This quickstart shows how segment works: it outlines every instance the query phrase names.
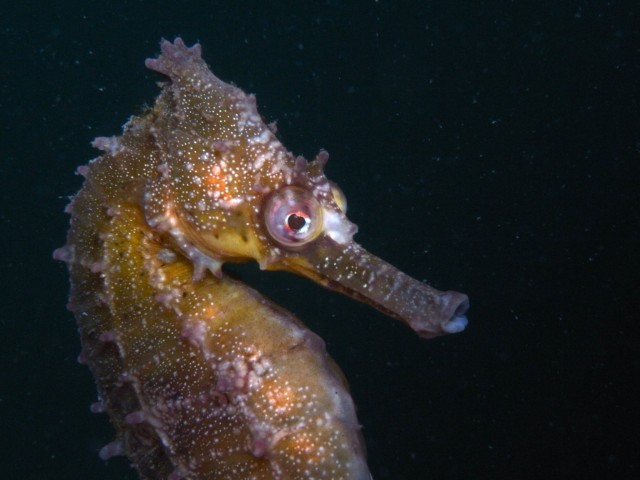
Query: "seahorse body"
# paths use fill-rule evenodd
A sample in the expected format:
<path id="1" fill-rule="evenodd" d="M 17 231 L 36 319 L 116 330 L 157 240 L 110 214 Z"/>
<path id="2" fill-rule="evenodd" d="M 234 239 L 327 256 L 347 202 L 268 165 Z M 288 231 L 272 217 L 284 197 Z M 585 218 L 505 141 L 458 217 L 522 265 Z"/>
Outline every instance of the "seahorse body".
<path id="1" fill-rule="evenodd" d="M 66 246 L 56 251 L 55 258 L 66 261 L 71 275 L 70 308 L 77 318 L 82 344 L 80 359 L 89 366 L 97 382 L 100 402 L 93 409 L 106 411 L 117 431 L 117 439 L 100 450 L 103 458 L 124 453 L 145 479 L 370 479 L 353 404 L 341 372 L 328 356 L 322 341 L 289 313 L 221 271 L 222 262 L 256 260 L 263 269 L 287 269 L 369 303 L 412 326 L 423 337 L 460 331 L 466 324 L 467 297 L 456 292 L 439 292 L 397 271 L 394 267 L 366 252 L 351 239 L 356 229 L 345 217 L 345 202 L 338 188 L 324 177 L 325 151 L 311 163 L 288 152 L 258 115 L 253 97 L 213 76 L 201 57 L 199 45 L 188 48 L 179 39 L 161 44 L 162 54 L 146 64 L 170 78 L 152 109 L 126 123 L 122 137 L 98 138 L 93 142 L 104 154 L 78 170 L 86 178 L 83 187 L 70 203 L 71 225 Z"/>

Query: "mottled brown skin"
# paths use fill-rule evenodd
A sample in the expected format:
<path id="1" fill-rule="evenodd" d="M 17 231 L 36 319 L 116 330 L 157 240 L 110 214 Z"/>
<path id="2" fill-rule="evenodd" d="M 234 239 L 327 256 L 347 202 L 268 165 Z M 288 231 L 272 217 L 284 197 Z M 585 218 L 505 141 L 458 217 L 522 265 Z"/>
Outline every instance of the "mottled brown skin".
<path id="1" fill-rule="evenodd" d="M 256 260 L 262 268 L 290 270 L 366 302 L 403 321 L 425 337 L 461 331 L 466 324 L 467 297 L 456 292 L 440 292 L 397 271 L 394 267 L 366 252 L 351 239 L 357 228 L 347 220 L 339 190 L 324 177 L 325 151 L 312 162 L 294 156 L 283 147 L 256 111 L 254 98 L 216 78 L 201 59 L 199 45 L 187 48 L 180 39 L 161 43 L 162 54 L 146 65 L 170 78 L 152 109 L 128 122 L 121 137 L 95 139 L 94 145 L 104 154 L 79 170 L 86 182 L 70 204 L 71 224 L 67 244 L 54 255 L 68 264 L 72 286 L 69 306 L 77 318 L 83 347 L 80 359 L 88 364 L 97 382 L 100 402 L 93 409 L 106 411 L 117 431 L 117 439 L 101 450 L 102 458 L 125 453 L 144 479 L 370 479 L 353 405 L 341 373 L 326 354 L 322 341 L 290 314 L 219 270 L 223 262 Z"/>

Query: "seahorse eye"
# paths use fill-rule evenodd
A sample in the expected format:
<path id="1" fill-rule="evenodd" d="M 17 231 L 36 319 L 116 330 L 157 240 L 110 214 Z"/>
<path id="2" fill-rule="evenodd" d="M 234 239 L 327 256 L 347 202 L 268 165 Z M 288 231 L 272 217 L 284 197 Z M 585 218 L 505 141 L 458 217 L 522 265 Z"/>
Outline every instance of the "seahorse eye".
<path id="1" fill-rule="evenodd" d="M 343 192 L 338 185 L 331 181 L 330 180 L 330 184 L 334 200 L 342 212 L 346 214 L 347 210 L 347 201 L 345 196 Z"/>
<path id="2" fill-rule="evenodd" d="M 289 247 L 301 246 L 315 239 L 323 229 L 322 209 L 319 203 L 310 192 L 300 187 L 289 186 L 281 189 L 268 199 L 264 212 L 265 225 L 269 234 L 275 241 L 284 246 Z"/>

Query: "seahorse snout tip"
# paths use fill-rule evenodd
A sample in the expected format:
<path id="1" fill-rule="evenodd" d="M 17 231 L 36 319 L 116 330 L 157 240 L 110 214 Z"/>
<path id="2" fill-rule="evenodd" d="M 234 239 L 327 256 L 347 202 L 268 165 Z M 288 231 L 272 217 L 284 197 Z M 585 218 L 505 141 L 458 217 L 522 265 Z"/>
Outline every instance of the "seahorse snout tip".
<path id="1" fill-rule="evenodd" d="M 408 323 L 421 338 L 429 339 L 444 335 L 462 332 L 466 327 L 468 323 L 466 313 L 469 308 L 469 300 L 466 294 L 454 291 L 450 291 L 440 292 L 436 291 L 434 302 L 434 308 L 424 312 L 424 315 L 408 320 Z"/>
<path id="2" fill-rule="evenodd" d="M 442 327 L 443 331 L 447 333 L 457 333 L 462 331 L 466 328 L 468 321 L 466 314 L 470 305 L 469 300 L 467 295 L 453 291 L 447 291 L 440 296 L 444 306 L 445 318 L 449 318 L 443 322 Z"/>

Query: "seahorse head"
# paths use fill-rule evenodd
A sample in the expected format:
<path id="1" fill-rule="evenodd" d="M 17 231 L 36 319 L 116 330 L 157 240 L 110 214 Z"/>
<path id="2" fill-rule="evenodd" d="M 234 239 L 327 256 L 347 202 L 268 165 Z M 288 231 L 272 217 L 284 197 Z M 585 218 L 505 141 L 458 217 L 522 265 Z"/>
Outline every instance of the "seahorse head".
<path id="1" fill-rule="evenodd" d="M 158 171 L 147 184 L 144 197 L 147 222 L 161 231 L 165 231 L 180 250 L 194 261 L 198 273 L 207 268 L 217 274 L 222 262 L 254 260 L 265 270 L 287 270 L 302 275 L 330 288 L 346 293 L 406 322 L 424 337 L 460 331 L 466 324 L 467 297 L 456 292 L 440 292 L 404 274 L 382 260 L 368 253 L 352 239 L 358 228 L 346 218 L 346 202 L 340 189 L 326 178 L 323 170 L 329 155 L 323 150 L 310 162 L 289 152 L 276 137 L 273 127 L 266 124 L 258 114 L 255 97 L 218 79 L 201 59 L 199 45 L 188 48 L 180 41 L 163 43 L 160 58 L 147 60 L 147 66 L 170 77 L 151 114 L 158 117 L 152 132 L 157 146 Z"/>

